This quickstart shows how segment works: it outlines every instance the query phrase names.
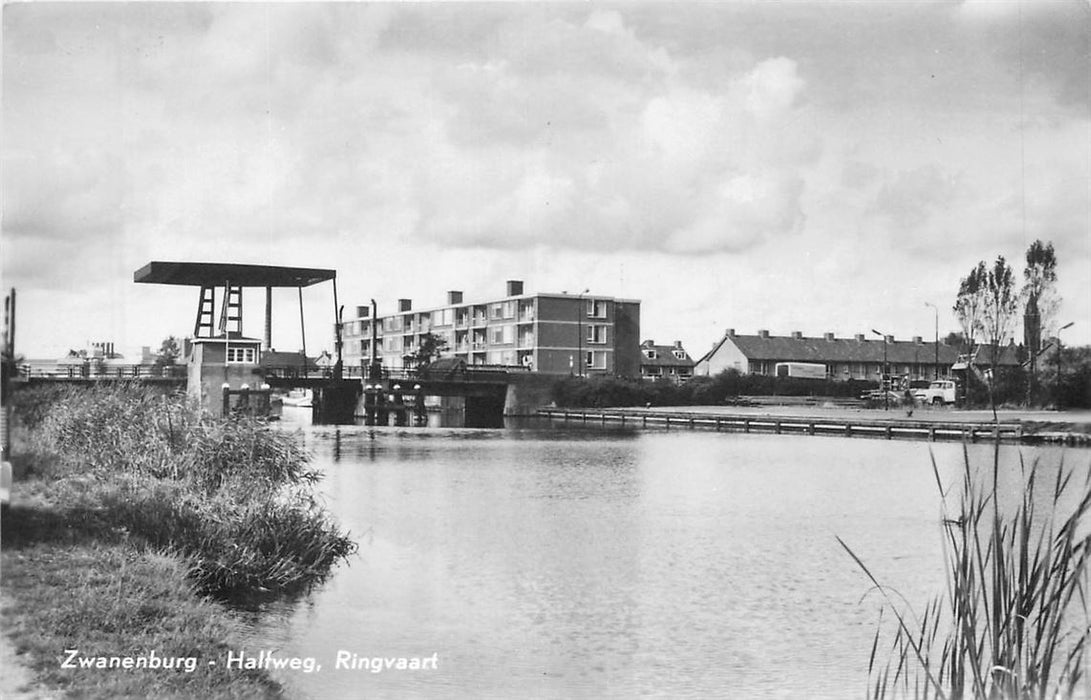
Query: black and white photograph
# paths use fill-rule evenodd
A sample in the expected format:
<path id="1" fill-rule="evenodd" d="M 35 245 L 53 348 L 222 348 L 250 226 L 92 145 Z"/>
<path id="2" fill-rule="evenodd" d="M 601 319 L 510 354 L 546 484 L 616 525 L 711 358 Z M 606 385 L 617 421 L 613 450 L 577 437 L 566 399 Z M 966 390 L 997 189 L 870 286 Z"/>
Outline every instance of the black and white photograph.
<path id="1" fill-rule="evenodd" d="M 0 497 L 0 695 L 7 700 L 76 698 L 349 699 L 552 698 L 955 699 L 1091 698 L 1091 1 L 1083 0 L 855 0 L 679 2 L 52 2 L 3 3 L 0 157 L 0 285 L 4 298 Z"/>

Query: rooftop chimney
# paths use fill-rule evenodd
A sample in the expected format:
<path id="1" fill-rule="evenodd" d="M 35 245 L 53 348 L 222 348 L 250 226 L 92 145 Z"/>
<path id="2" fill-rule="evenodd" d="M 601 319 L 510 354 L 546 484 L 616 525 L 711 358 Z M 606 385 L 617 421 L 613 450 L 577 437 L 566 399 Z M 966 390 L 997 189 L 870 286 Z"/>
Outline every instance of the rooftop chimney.
<path id="1" fill-rule="evenodd" d="M 517 296 L 523 294 L 523 281 L 519 280 L 507 280 L 506 287 L 507 296 Z"/>
<path id="2" fill-rule="evenodd" d="M 923 341 L 921 336 L 914 336 L 913 339 L 913 343 L 918 344 L 922 344 Z"/>
<path id="3" fill-rule="evenodd" d="M 824 335 L 824 339 L 827 341 L 831 341 L 835 340 L 835 334 L 832 332 L 826 332 Z"/>
<path id="4" fill-rule="evenodd" d="M 769 332 L 769 331 L 765 329 L 762 329 L 758 331 L 758 333 L 759 337 L 764 338 L 769 338 L 770 333 Z"/>
<path id="5" fill-rule="evenodd" d="M 412 301 L 409 299 L 399 299 L 398 304 L 399 312 L 403 312 L 410 311 L 412 306 Z"/>
<path id="6" fill-rule="evenodd" d="M 447 304 L 452 305 L 461 304 L 463 301 L 463 292 L 461 291 L 452 290 L 447 292 Z"/>
<path id="7" fill-rule="evenodd" d="M 654 346 L 654 340 L 648 339 L 650 340 L 646 340 L 641 344 L 646 347 L 650 347 Z"/>
<path id="8" fill-rule="evenodd" d="M 863 342 L 867 340 L 864 334 L 856 334 L 855 336 L 855 340 L 859 342 Z"/>
<path id="9" fill-rule="evenodd" d="M 674 348 L 678 349 L 682 349 L 682 345 L 681 341 L 677 340 L 675 341 L 674 342 Z"/>
<path id="10" fill-rule="evenodd" d="M 801 331 L 793 331 L 790 336 L 794 339 L 802 339 L 803 335 Z"/>
<path id="11" fill-rule="evenodd" d="M 370 307 L 366 305 L 361 305 L 356 307 L 356 314 L 358 318 L 366 318 L 370 317 Z"/>
<path id="12" fill-rule="evenodd" d="M 892 335 L 885 335 L 883 340 L 887 343 L 891 343 L 895 342 L 894 340 L 894 336 Z"/>
<path id="13" fill-rule="evenodd" d="M 725 335 L 728 337 L 735 337 L 736 333 L 735 329 L 733 328 L 728 328 L 726 331 Z"/>

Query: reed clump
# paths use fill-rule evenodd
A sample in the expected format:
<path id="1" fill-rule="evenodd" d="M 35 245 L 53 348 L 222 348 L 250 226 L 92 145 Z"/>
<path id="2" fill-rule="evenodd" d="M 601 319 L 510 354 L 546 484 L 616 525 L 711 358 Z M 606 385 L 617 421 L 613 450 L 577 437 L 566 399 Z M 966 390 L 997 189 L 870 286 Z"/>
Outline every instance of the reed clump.
<path id="1" fill-rule="evenodd" d="M 918 617 L 892 589 L 880 583 L 863 561 L 843 540 L 838 540 L 884 599 L 884 609 L 893 612 L 895 627 L 886 663 L 879 660 L 882 626 L 876 629 L 869 660 L 869 696 L 952 699 L 971 698 L 995 700 L 1085 697 L 1085 657 L 1091 626 L 1087 602 L 1088 558 L 1091 551 L 1091 472 L 1081 481 L 1062 462 L 1054 476 L 1047 476 L 1037 459 L 1029 468 L 1020 458 L 1023 489 L 1014 503 L 1003 503 L 998 489 L 999 453 L 994 451 L 992 479 L 972 469 L 966 453 L 957 502 L 948 504 L 934 458 L 932 466 L 942 498 L 947 591 L 930 600 Z"/>
<path id="2" fill-rule="evenodd" d="M 34 462 L 46 466 L 37 477 L 52 482 L 51 500 L 75 521 L 95 523 L 97 531 L 111 533 L 157 550 L 177 553 L 187 560 L 190 577 L 201 593 L 229 598 L 264 591 L 294 592 L 322 579 L 334 565 L 354 553 L 356 545 L 332 520 L 312 493 L 320 474 L 308 466 L 308 456 L 296 436 L 248 417 L 214 420 L 196 410 L 182 395 L 165 395 L 139 385 L 119 385 L 69 390 L 56 397 L 30 434 L 31 450 L 51 456 Z"/>

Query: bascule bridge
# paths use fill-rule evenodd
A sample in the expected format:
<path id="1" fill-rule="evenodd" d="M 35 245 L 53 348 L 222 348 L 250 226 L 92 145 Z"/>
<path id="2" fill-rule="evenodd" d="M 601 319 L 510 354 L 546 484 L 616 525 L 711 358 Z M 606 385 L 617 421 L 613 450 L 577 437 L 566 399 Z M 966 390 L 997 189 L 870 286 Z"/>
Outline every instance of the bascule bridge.
<path id="1" fill-rule="evenodd" d="M 187 392 L 216 416 L 243 402 L 267 400 L 272 386 L 307 386 L 314 391 L 315 415 L 325 422 L 351 422 L 361 382 L 343 380 L 336 271 L 327 269 L 222 263 L 152 261 L 134 273 L 134 283 L 163 284 L 196 287 L 199 291 L 192 337 L 187 355 Z M 336 354 L 336 361 L 328 376 L 314 379 L 303 376 L 284 377 L 261 362 L 262 353 L 272 350 L 273 288 L 295 288 L 298 292 L 303 366 L 306 370 L 306 343 L 303 298 L 303 288 L 326 282 L 331 282 Z M 262 338 L 247 337 L 243 332 L 243 291 L 247 288 L 265 289 L 264 334 Z"/>

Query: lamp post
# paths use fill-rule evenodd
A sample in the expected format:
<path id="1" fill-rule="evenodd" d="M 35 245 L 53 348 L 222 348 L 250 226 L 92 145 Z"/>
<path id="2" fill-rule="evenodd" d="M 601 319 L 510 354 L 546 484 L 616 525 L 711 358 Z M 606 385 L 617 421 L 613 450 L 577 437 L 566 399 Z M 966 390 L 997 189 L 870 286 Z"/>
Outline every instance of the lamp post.
<path id="1" fill-rule="evenodd" d="M 925 306 L 933 308 L 935 315 L 935 337 L 934 344 L 935 352 L 934 375 L 934 379 L 938 379 L 939 375 L 939 365 L 938 332 L 938 307 L 929 302 L 925 302 Z"/>
<path id="2" fill-rule="evenodd" d="M 872 332 L 882 337 L 883 339 L 883 363 L 881 373 L 881 379 L 880 384 L 884 397 L 884 410 L 889 410 L 889 391 L 886 385 L 887 365 L 887 336 L 872 328 Z"/>
<path id="3" fill-rule="evenodd" d="M 582 338 L 582 326 L 583 308 L 582 303 L 584 296 L 590 291 L 586 287 L 585 290 L 577 295 L 578 303 L 577 302 L 578 340 L 578 376 L 582 378 L 584 375 L 584 364 Z"/>
<path id="4" fill-rule="evenodd" d="M 1062 365 L 1063 361 L 1062 356 L 1062 346 L 1060 332 L 1074 325 L 1074 322 L 1070 322 L 1060 327 L 1057 332 L 1057 366 L 1056 395 L 1057 403 L 1059 404 L 1062 382 Z"/>

